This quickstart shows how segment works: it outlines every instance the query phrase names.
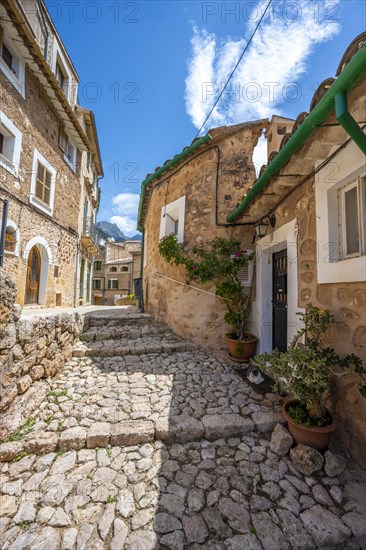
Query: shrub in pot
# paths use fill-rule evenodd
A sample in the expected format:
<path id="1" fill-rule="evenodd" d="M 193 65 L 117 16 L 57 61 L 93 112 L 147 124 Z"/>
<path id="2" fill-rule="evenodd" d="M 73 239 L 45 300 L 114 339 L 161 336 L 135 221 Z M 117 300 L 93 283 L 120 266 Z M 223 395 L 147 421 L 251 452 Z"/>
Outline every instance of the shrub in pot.
<path id="1" fill-rule="evenodd" d="M 330 397 L 331 389 L 331 378 L 337 365 L 342 368 L 351 368 L 365 379 L 365 373 L 360 359 L 353 354 L 341 357 L 335 353 L 334 349 L 326 345 L 325 337 L 335 319 L 329 310 L 323 310 L 308 303 L 306 312 L 299 315 L 303 323 L 303 328 L 299 330 L 288 350 L 284 352 L 274 350 L 271 354 L 265 353 L 254 358 L 252 362 L 275 380 L 275 390 L 290 397 L 284 404 L 282 412 L 289 425 L 289 429 L 296 442 L 313 447 L 320 451 L 324 451 L 328 448 L 330 437 L 335 428 L 332 417 L 327 407 Z M 362 386 L 359 391 L 366 396 L 366 387 Z M 304 338 L 304 343 L 299 342 Z"/>
<path id="2" fill-rule="evenodd" d="M 257 337 L 249 333 L 247 329 L 251 310 L 251 287 L 243 287 L 238 274 L 253 258 L 253 254 L 242 248 L 239 241 L 234 238 L 226 239 L 217 237 L 212 240 L 209 247 L 205 249 L 197 247 L 193 248 L 191 257 L 187 256 L 173 233 L 159 241 L 159 252 L 168 262 L 184 266 L 189 280 L 194 280 L 202 284 L 210 283 L 215 285 L 216 293 L 223 301 L 227 309 L 224 320 L 233 327 L 233 331 L 225 336 L 230 355 L 236 360 L 246 360 L 254 355 Z"/>

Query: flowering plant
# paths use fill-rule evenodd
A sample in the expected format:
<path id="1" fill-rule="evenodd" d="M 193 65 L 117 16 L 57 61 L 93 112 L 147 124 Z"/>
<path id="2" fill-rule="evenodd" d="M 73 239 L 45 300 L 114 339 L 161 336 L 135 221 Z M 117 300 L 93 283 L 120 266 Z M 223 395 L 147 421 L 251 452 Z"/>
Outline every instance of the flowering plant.
<path id="1" fill-rule="evenodd" d="M 215 285 L 216 295 L 222 298 L 227 308 L 227 312 L 225 316 L 225 321 L 234 327 L 236 338 L 240 341 L 245 340 L 250 313 L 251 303 L 251 287 L 243 287 L 240 278 L 240 271 L 247 266 L 253 258 L 253 254 L 242 248 L 239 241 L 234 238 L 226 239 L 217 237 L 212 240 L 208 249 L 196 247 L 192 250 L 192 257 L 187 256 L 175 236 L 172 234 L 160 240 L 159 251 L 162 257 L 170 263 L 184 266 L 189 279 L 194 280 L 202 284 L 211 283 Z"/>

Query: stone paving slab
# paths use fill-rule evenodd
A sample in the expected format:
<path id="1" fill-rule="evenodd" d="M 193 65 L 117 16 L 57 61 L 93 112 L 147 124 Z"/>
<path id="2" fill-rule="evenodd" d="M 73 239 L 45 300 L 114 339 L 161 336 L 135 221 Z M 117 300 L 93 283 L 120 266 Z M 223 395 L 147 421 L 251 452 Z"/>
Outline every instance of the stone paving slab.
<path id="1" fill-rule="evenodd" d="M 3 549 L 37 548 L 41 550 L 76 549 L 103 549 L 208 548 L 244 550 L 248 548 L 273 550 L 292 549 L 352 549 L 363 548 L 366 532 L 364 518 L 352 497 L 352 484 L 348 473 L 339 478 L 305 477 L 296 471 L 288 457 L 279 457 L 269 450 L 269 439 L 251 431 L 248 435 L 211 441 L 205 440 L 168 445 L 159 441 L 131 447 L 109 446 L 97 450 L 83 448 L 78 451 L 54 452 L 41 456 L 30 454 L 15 462 L 2 464 L 0 476 L 0 505 L 2 514 L 0 529 Z"/>

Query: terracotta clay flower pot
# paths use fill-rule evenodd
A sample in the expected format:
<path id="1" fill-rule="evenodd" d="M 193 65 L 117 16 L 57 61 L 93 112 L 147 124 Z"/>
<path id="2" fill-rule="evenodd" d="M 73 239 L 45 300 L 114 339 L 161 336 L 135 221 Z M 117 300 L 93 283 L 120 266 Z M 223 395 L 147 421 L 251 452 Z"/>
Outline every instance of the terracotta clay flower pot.
<path id="1" fill-rule="evenodd" d="M 235 335 L 231 333 L 225 335 L 225 339 L 230 355 L 233 359 L 241 361 L 246 361 L 254 355 L 255 351 L 256 344 L 258 340 L 257 337 L 249 333 L 245 335 L 246 340 L 240 341 L 234 337 Z"/>
<path id="2" fill-rule="evenodd" d="M 335 423 L 333 421 L 330 425 L 323 427 L 307 427 L 303 425 L 294 423 L 291 417 L 287 413 L 288 407 L 297 405 L 299 401 L 295 399 L 286 400 L 282 407 L 282 413 L 285 419 L 288 423 L 289 430 L 294 439 L 297 444 L 302 444 L 314 448 L 322 453 L 328 449 L 330 438 L 336 427 Z"/>

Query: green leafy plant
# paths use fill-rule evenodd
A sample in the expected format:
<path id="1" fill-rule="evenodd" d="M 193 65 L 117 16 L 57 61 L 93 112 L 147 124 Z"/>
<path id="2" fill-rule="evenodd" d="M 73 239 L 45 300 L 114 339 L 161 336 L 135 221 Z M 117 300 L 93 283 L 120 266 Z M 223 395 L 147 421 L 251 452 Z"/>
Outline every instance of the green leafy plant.
<path id="1" fill-rule="evenodd" d="M 239 276 L 240 271 L 252 261 L 254 255 L 241 247 L 240 242 L 234 238 L 226 239 L 217 237 L 212 240 L 208 249 L 196 247 L 192 250 L 192 258 L 185 254 L 182 247 L 178 242 L 175 236 L 172 234 L 159 241 L 159 252 L 165 260 L 178 266 L 184 266 L 189 280 L 194 280 L 201 284 L 211 283 L 215 285 L 216 295 L 222 298 L 227 310 L 225 321 L 234 328 L 236 340 L 242 341 L 246 340 L 247 330 L 251 307 L 251 289 L 242 285 Z"/>
<path id="2" fill-rule="evenodd" d="M 22 439 L 27 435 L 33 432 L 33 428 L 37 421 L 37 417 L 30 417 L 23 423 L 22 423 L 16 431 L 3 440 L 3 443 L 18 441 Z"/>
<path id="3" fill-rule="evenodd" d="M 275 380 L 275 389 L 281 393 L 286 393 L 299 400 L 299 405 L 288 409 L 288 413 L 295 422 L 310 426 L 323 426 L 328 424 L 330 420 L 326 407 L 330 396 L 331 382 L 331 377 L 334 371 L 333 367 L 338 366 L 351 369 L 365 379 L 366 375 L 360 359 L 353 354 L 342 357 L 336 354 L 335 350 L 326 344 L 326 336 L 335 322 L 335 318 L 330 311 L 318 308 L 309 303 L 306 312 L 298 315 L 303 322 L 303 327 L 297 333 L 287 352 L 281 352 L 274 350 L 271 354 L 265 353 L 254 358 L 251 362 Z M 299 341 L 305 336 L 305 344 Z"/>

